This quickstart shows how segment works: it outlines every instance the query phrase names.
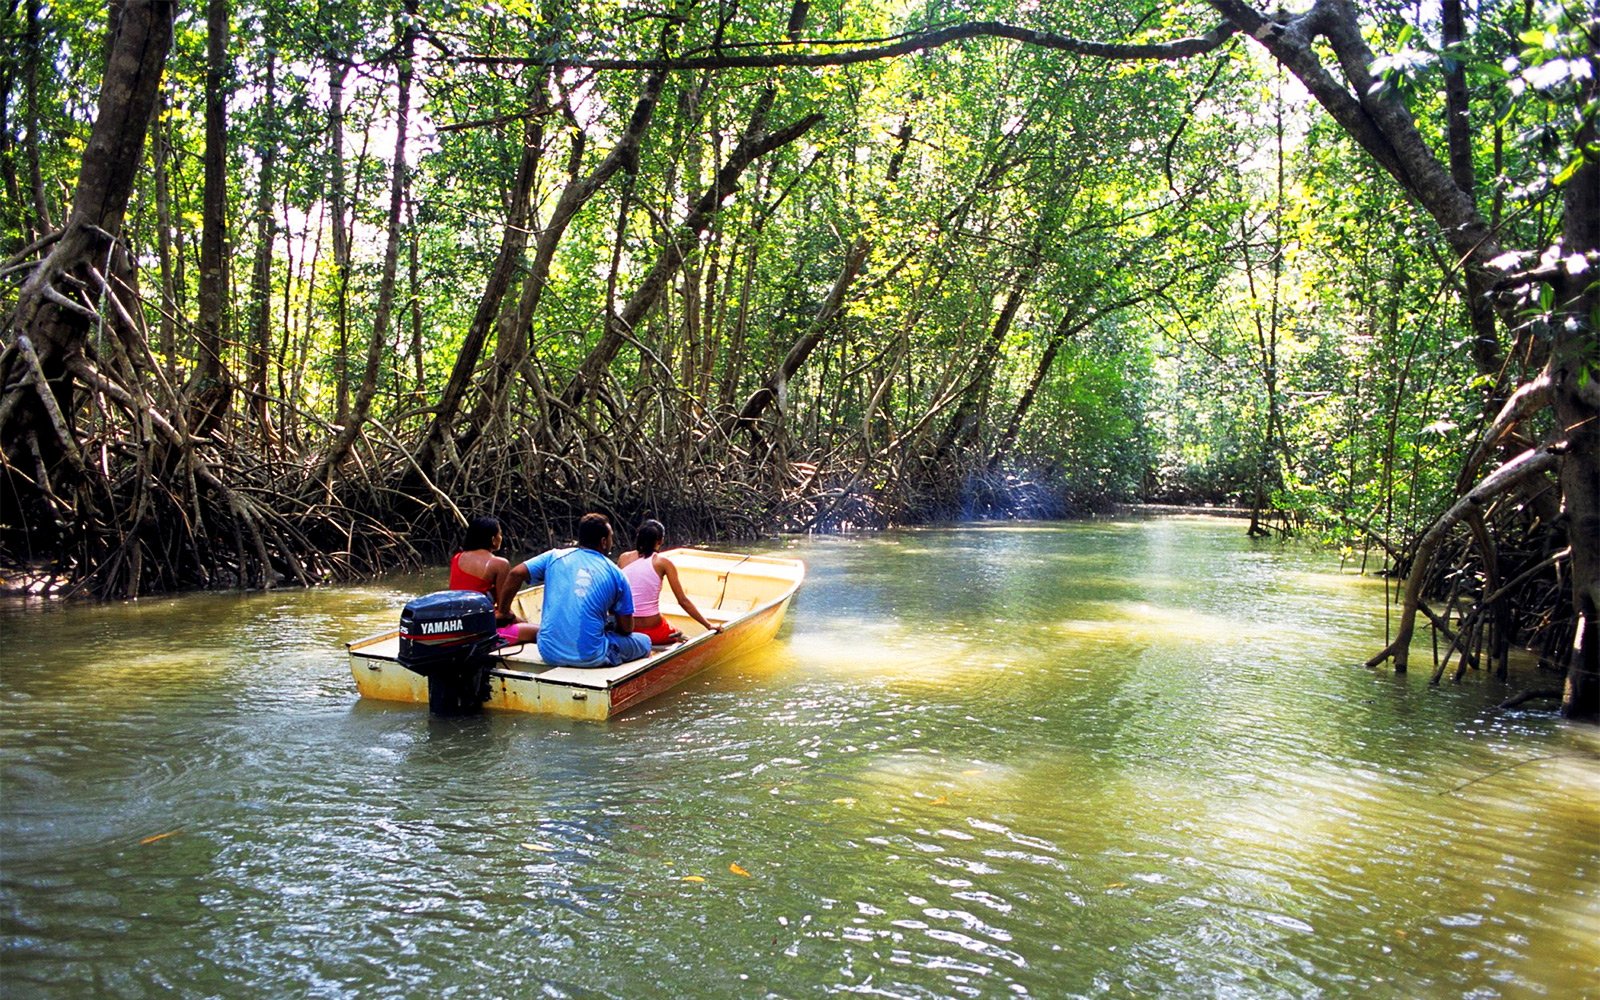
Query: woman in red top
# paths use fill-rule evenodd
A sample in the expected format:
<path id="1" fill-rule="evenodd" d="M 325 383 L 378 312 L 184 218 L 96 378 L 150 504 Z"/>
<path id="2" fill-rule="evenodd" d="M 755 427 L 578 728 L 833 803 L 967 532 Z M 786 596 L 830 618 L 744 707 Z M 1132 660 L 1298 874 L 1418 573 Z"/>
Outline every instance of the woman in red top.
<path id="1" fill-rule="evenodd" d="M 495 554 L 504 542 L 498 518 L 485 515 L 473 518 L 468 524 L 460 550 L 453 556 L 450 566 L 449 589 L 485 592 L 493 601 L 510 568 L 508 560 Z M 531 643 L 537 640 L 537 626 L 514 620 L 499 626 L 498 633 L 510 643 Z"/>

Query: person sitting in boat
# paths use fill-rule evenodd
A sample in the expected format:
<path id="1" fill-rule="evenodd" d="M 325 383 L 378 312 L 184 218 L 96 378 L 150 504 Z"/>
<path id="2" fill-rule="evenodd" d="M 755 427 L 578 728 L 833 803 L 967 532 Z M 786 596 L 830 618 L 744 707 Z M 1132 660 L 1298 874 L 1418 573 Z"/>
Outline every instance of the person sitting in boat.
<path id="1" fill-rule="evenodd" d="M 722 627 L 708 621 L 685 593 L 679 580 L 677 566 L 659 554 L 666 536 L 664 526 L 658 520 L 648 519 L 640 524 L 636 532 L 635 548 L 619 557 L 619 565 L 631 587 L 634 605 L 634 628 L 648 637 L 653 644 L 662 645 L 683 640 L 683 634 L 671 626 L 659 612 L 659 600 L 663 582 L 669 583 L 681 609 L 709 631 L 720 632 Z"/>
<path id="2" fill-rule="evenodd" d="M 455 553 L 450 564 L 449 589 L 481 592 L 494 599 L 511 568 L 507 559 L 496 554 L 503 544 L 501 525 L 496 517 L 481 514 L 469 521 L 462 541 L 461 550 Z M 508 612 L 497 616 L 498 631 L 502 638 L 512 644 L 534 642 L 537 637 L 538 627 L 522 621 Z"/>
<path id="3" fill-rule="evenodd" d="M 607 558 L 613 542 L 612 528 L 603 514 L 587 513 L 578 522 L 577 547 L 548 551 L 511 567 L 499 591 L 497 610 L 509 614 L 512 598 L 526 584 L 544 583 L 541 623 L 537 641 L 541 658 L 550 665 L 582 667 L 613 666 L 649 655 L 651 641 L 633 628 L 634 605 L 630 585 L 620 569 Z"/>

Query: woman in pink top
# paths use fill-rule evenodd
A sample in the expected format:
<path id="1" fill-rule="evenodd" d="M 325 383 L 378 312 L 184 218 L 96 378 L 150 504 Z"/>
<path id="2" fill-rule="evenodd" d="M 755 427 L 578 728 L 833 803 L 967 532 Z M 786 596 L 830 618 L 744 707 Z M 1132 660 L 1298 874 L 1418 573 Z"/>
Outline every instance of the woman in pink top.
<path id="1" fill-rule="evenodd" d="M 688 615 L 710 631 L 721 632 L 721 626 L 713 624 L 705 618 L 683 591 L 676 566 L 658 553 L 665 536 L 664 526 L 658 521 L 648 518 L 637 529 L 635 549 L 624 553 L 618 564 L 631 586 L 634 604 L 634 631 L 644 634 L 656 645 L 683 640 L 683 634 L 672 627 L 659 613 L 659 597 L 664 579 L 670 585 L 679 605 Z"/>

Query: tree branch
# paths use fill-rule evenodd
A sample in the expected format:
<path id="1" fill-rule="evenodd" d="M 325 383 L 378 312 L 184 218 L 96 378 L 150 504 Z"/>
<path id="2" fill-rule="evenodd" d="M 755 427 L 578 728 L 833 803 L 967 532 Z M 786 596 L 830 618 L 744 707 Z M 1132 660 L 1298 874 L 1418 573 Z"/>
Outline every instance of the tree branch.
<path id="1" fill-rule="evenodd" d="M 1458 490 L 1465 490 L 1481 466 L 1516 425 L 1550 404 L 1554 385 L 1547 367 L 1539 376 L 1521 387 L 1509 397 L 1492 423 L 1483 433 L 1477 446 L 1465 464 L 1458 478 Z"/>
<path id="2" fill-rule="evenodd" d="M 750 54 L 730 54 L 721 47 L 708 54 L 666 58 L 610 58 L 575 56 L 458 56 L 449 61 L 488 65 L 537 65 L 604 70 L 650 70 L 667 71 L 742 68 L 819 67 L 851 65 L 925 51 L 956 42 L 983 37 L 1005 38 L 1030 46 L 1107 59 L 1142 60 L 1177 60 L 1214 51 L 1238 30 L 1228 21 L 1201 35 L 1164 42 L 1140 43 L 1116 43 L 1096 42 L 995 21 L 977 21 L 906 33 L 882 44 L 871 44 L 878 40 L 805 40 L 785 42 L 756 43 L 769 51 Z M 776 51 L 797 46 L 837 48 L 841 51 L 825 52 Z"/>

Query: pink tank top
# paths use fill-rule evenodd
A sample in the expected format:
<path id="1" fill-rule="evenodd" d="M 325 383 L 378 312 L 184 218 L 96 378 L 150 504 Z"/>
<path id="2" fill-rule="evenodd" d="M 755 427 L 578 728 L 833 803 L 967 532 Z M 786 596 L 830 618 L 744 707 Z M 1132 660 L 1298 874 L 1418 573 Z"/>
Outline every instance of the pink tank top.
<path id="1" fill-rule="evenodd" d="M 631 586 L 635 617 L 644 617 L 659 614 L 659 598 L 662 585 L 662 578 L 655 570 L 653 564 L 653 556 L 640 556 L 621 570 Z"/>

